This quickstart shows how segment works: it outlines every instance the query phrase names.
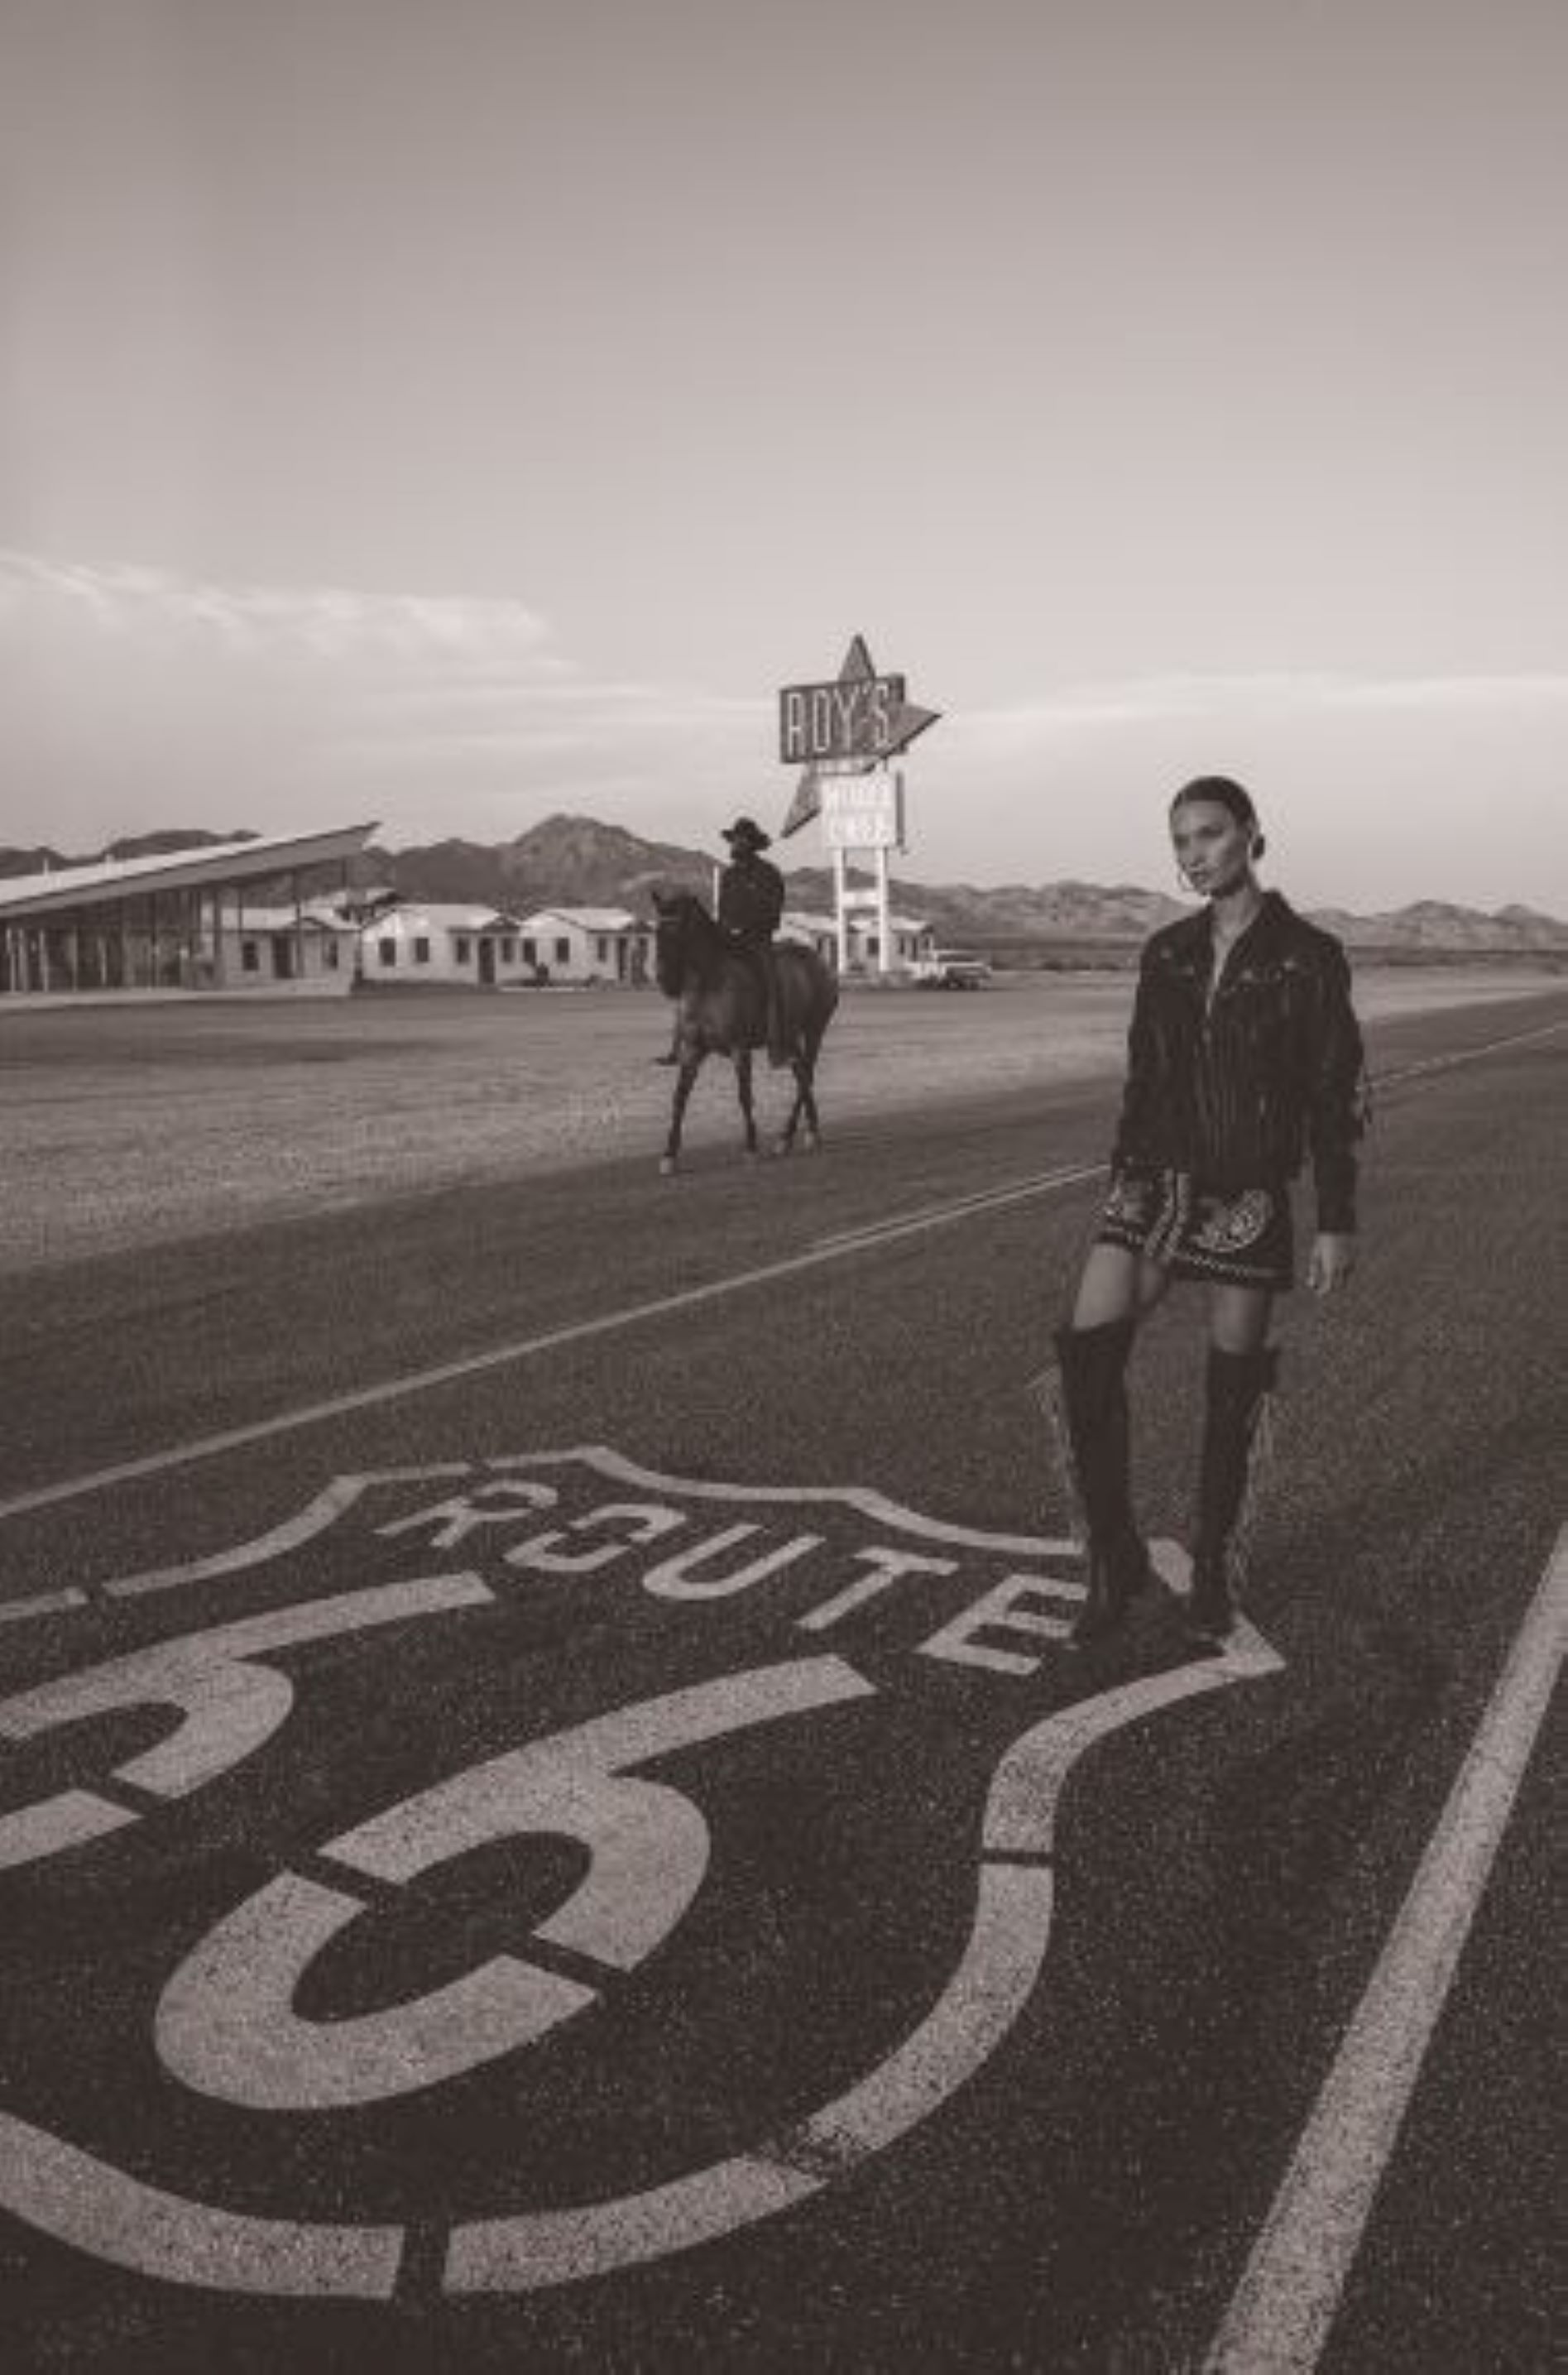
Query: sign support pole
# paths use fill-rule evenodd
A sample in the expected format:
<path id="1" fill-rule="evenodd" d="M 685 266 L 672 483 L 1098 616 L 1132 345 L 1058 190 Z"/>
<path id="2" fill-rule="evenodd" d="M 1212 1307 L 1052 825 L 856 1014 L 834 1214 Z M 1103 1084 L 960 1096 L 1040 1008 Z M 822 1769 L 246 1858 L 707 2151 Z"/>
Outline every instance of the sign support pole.
<path id="1" fill-rule="evenodd" d="M 904 777 L 888 763 L 940 715 L 908 702 L 902 675 L 878 675 L 863 636 L 855 636 L 836 680 L 786 685 L 780 693 L 780 754 L 784 762 L 804 768 L 781 831 L 785 837 L 815 816 L 821 816 L 825 841 L 833 857 L 836 951 L 841 976 L 851 963 L 852 915 L 870 911 L 876 916 L 877 975 L 884 980 L 896 970 L 892 942 L 890 848 L 905 849 Z M 872 868 L 870 887 L 851 887 L 850 854 Z"/>

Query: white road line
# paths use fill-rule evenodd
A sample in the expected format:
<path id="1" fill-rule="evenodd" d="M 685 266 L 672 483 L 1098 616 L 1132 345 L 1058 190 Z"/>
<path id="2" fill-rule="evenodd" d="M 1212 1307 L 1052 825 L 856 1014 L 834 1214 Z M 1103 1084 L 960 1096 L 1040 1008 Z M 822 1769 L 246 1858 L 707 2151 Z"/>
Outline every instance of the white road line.
<path id="1" fill-rule="evenodd" d="M 668 1317 L 939 1227 L 1091 1178 L 1107 1167 L 1101 1164 L 1004 1185 L 973 1199 L 925 1208 L 884 1223 L 821 1241 L 801 1252 L 702 1284 L 626 1306 L 429 1369 L 410 1373 L 282 1413 L 0 1501 L 0 1521 L 317 1424 L 477 1376 L 654 1318 Z M 1551 1034 L 1564 1026 L 1554 1023 L 1381 1078 L 1373 1087 L 1386 1086 L 1415 1072 L 1472 1060 L 1493 1051 Z"/>
<path id="2" fill-rule="evenodd" d="M 848 1247 L 868 1245 L 914 1226 L 927 1226 L 943 1220 L 965 1218 L 981 1211 L 1023 1200 L 1062 1186 L 1075 1184 L 1102 1175 L 1107 1167 L 1102 1162 L 1024 1177 L 900 1215 L 887 1216 L 849 1230 L 833 1233 L 814 1241 L 818 1247 Z"/>
<path id="3" fill-rule="evenodd" d="M 374 1484 L 409 1481 L 460 1479 L 471 1473 L 471 1462 L 453 1462 L 338 1476 L 299 1512 L 260 1535 L 200 1558 L 109 1580 L 102 1588 L 107 1598 L 119 1598 L 157 1592 L 247 1569 L 279 1556 L 330 1527 Z"/>
<path id="4" fill-rule="evenodd" d="M 496 1455 L 485 1466 L 502 1471 L 528 1468 L 563 1469 L 584 1462 L 610 1479 L 635 1488 L 690 1499 L 808 1508 L 819 1504 L 851 1507 L 883 1527 L 930 1541 L 1035 1557 L 1081 1555 L 1081 1543 L 1073 1536 L 1047 1537 L 967 1527 L 926 1517 L 873 1488 L 855 1485 L 783 1485 L 697 1479 L 650 1469 L 605 1445 L 581 1445 L 562 1449 Z M 1083 1596 L 1085 1586 L 1066 1582 L 1055 1587 L 1069 1596 Z M 1162 1545 L 1153 1542 L 1150 1553 L 1158 1564 Z"/>
<path id="5" fill-rule="evenodd" d="M 1109 1166 L 1103 1162 L 1043 1174 L 1032 1175 L 943 1202 L 830 1235 L 815 1241 L 819 1248 L 852 1249 L 895 1238 L 906 1230 L 973 1216 L 1104 1175 Z M 1411 1078 L 1468 1063 L 1485 1055 L 1556 1034 L 1568 1025 L 1557 1022 L 1448 1054 L 1373 1077 L 1373 1089 L 1378 1093 Z"/>
<path id="6" fill-rule="evenodd" d="M 1413 1078 L 1455 1068 L 1490 1054 L 1555 1035 L 1568 1026 L 1559 1022 L 1483 1044 L 1473 1048 L 1456 1051 L 1404 1067 L 1394 1072 L 1374 1077 L 1373 1083 L 1374 1091 Z"/>
<path id="7" fill-rule="evenodd" d="M 88 1593 L 76 1586 L 33 1596 L 0 1606 L 0 1625 L 28 1620 L 42 1614 L 88 1604 Z"/>
<path id="8" fill-rule="evenodd" d="M 1317 2366 L 1489 1874 L 1568 1646 L 1568 1530 L 1564 1528 L 1369 1986 L 1315 2109 L 1205 2365 L 1206 2375 L 1303 2375 Z"/>
<path id="9" fill-rule="evenodd" d="M 185 2199 L 147 2183 L 9 2114 L 0 2111 L 0 2199 L 13 2215 L 83 2252 L 162 2281 L 231 2291 L 301 2297 L 330 2295 L 391 2298 L 406 2236 L 401 2227 L 332 2227 L 233 2213 Z"/>
<path id="10" fill-rule="evenodd" d="M 588 1341 L 647 1320 L 672 1316 L 755 1287 L 796 1276 L 867 1249 L 867 1240 L 852 1235 L 699 1285 L 620 1308 L 421 1371 L 415 1372 L 69 1480 L 0 1501 L 0 1521 L 210 1457 L 513 1365 L 529 1357 Z M 937 1206 L 878 1229 L 874 1241 L 878 1247 L 972 1217 L 970 1206 Z M 1045 1193 L 1069 1177 L 1093 1176 L 1093 1170 L 1067 1175 L 1027 1188 L 1008 1201 Z"/>

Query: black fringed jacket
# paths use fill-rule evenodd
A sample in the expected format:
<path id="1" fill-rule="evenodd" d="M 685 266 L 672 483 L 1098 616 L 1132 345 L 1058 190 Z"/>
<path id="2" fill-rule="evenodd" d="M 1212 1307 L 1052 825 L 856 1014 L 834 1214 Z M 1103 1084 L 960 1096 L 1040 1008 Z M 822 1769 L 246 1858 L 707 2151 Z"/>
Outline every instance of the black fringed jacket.
<path id="1" fill-rule="evenodd" d="M 1145 945 L 1129 1040 L 1129 1066 L 1114 1159 L 1191 1172 L 1203 1186 L 1227 1191 L 1293 1178 L 1311 1152 L 1320 1230 L 1339 1235 L 1355 1230 L 1356 1143 L 1365 1124 L 1366 1102 L 1362 1040 L 1351 1003 L 1350 969 L 1340 941 L 1299 916 L 1279 892 L 1269 891 L 1258 914 L 1231 951 L 1211 1000 L 1212 916 L 1207 908 L 1160 931 Z"/>

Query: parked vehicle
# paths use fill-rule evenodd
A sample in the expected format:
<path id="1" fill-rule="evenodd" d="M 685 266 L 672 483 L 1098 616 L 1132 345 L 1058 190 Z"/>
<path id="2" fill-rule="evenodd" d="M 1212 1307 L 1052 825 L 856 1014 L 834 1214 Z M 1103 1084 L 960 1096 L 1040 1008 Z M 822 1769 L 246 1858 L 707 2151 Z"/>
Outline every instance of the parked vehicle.
<path id="1" fill-rule="evenodd" d="M 930 958 L 918 961 L 913 969 L 915 984 L 921 987 L 951 989 L 977 989 L 989 986 L 993 977 L 990 963 L 977 954 L 955 950 L 937 950 Z"/>

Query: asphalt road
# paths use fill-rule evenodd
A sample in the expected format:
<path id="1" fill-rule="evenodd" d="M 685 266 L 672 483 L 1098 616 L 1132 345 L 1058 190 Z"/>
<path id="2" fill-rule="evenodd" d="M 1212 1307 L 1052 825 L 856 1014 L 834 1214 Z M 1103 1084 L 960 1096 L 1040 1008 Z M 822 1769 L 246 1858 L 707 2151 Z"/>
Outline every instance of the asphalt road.
<path id="1" fill-rule="evenodd" d="M 1387 1023 L 1372 1039 L 1383 1091 L 1365 1171 L 1362 1270 L 1335 1306 L 1290 1299 L 1281 1436 L 1253 1546 L 1249 1631 L 1226 1660 L 1192 1660 L 1164 1598 L 1090 1659 L 1064 1648 L 1080 1574 L 1032 1378 L 1093 1220 L 1111 1084 L 838 1123 L 824 1156 L 747 1169 L 717 1147 L 667 1184 L 644 1161 L 466 1189 L 20 1276 L 7 1287 L 0 1483 L 0 2334 L 15 2368 L 1082 2369 L 1133 2375 L 1205 2364 L 1373 1982 L 1564 1521 L 1563 1006 L 1562 998 Z M 1512 2374 L 1552 2364 L 1553 2070 L 1562 2026 L 1548 1916 L 1562 1768 L 1543 1736 L 1527 1770 L 1434 2030 L 1307 2361 L 1267 2353 L 1286 2302 L 1232 2365 Z M 1201 1349 L 1197 1306 L 1173 1297 L 1140 1346 L 1135 1389 L 1144 1518 L 1161 1540 L 1183 1534 Z M 1380 2066 L 1412 2055 L 1408 2027 L 1373 2038 Z"/>

